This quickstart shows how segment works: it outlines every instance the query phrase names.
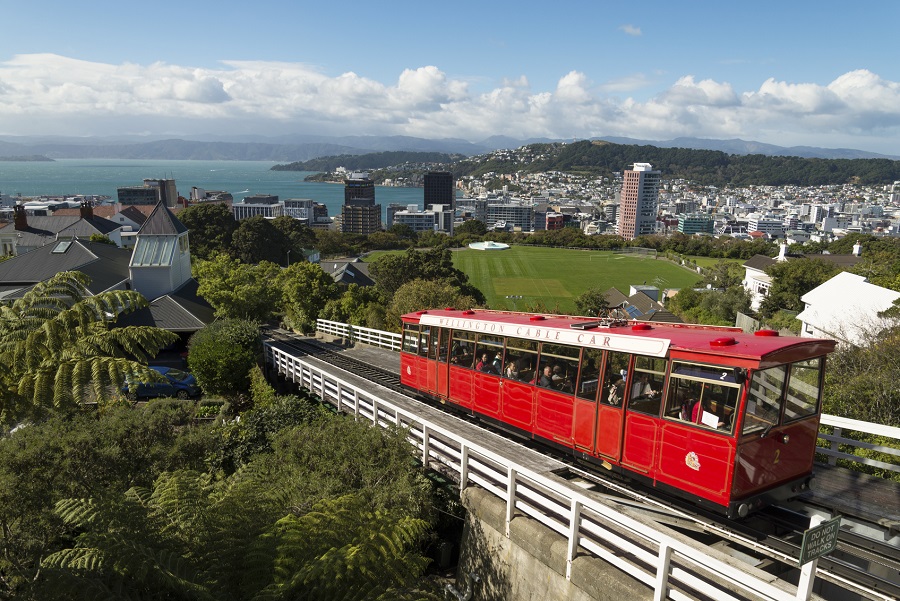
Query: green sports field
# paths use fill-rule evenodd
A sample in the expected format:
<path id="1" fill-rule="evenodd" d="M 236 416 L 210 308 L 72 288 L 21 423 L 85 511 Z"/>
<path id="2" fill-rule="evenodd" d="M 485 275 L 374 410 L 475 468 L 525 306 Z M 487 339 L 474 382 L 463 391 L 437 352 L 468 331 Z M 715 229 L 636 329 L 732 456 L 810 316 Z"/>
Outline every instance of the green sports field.
<path id="1" fill-rule="evenodd" d="M 680 288 L 693 285 L 700 279 L 698 275 L 665 260 L 595 251 L 513 246 L 507 250 L 495 251 L 461 250 L 453 252 L 454 265 L 467 274 L 472 284 L 482 290 L 491 308 L 521 309 L 524 305 L 541 301 L 551 310 L 558 304 L 561 311 L 575 311 L 574 298 L 590 288 L 598 287 L 603 290 L 614 287 L 627 295 L 631 285 L 649 284 L 664 288 Z M 522 296 L 515 303 L 506 296 Z"/>

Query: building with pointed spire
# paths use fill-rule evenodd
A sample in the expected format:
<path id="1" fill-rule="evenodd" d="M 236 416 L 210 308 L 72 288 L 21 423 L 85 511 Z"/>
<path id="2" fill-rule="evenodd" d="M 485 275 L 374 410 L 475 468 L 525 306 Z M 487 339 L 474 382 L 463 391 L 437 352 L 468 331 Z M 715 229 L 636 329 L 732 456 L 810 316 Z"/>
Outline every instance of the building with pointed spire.
<path id="1" fill-rule="evenodd" d="M 189 248 L 188 230 L 161 201 L 138 231 L 137 238 L 129 266 L 133 288 L 149 299 L 152 299 L 176 290 L 191 279 L 191 264 Z"/>

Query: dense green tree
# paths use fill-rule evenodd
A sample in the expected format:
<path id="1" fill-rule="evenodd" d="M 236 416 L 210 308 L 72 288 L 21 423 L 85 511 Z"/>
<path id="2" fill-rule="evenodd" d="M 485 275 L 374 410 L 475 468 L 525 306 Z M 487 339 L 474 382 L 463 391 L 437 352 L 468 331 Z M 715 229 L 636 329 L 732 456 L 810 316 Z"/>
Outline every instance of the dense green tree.
<path id="1" fill-rule="evenodd" d="M 394 223 L 387 230 L 387 232 L 396 236 L 398 240 L 412 244 L 413 244 L 417 241 L 418 237 L 417 233 L 408 224 L 402 223 Z"/>
<path id="2" fill-rule="evenodd" d="M 71 542 L 72 531 L 54 512 L 54 503 L 69 497 L 102 499 L 119 496 L 132 486 L 150 486 L 163 471 L 179 468 L 202 469 L 204 453 L 215 441 L 208 428 L 187 428 L 194 405 L 188 401 L 153 401 L 140 411 L 127 406 L 109 407 L 104 411 L 67 417 L 58 415 L 20 429 L 0 442 L 0 553 L 0 598 L 35 599 L 59 598 L 35 593 L 35 589 L 46 570 L 40 562 L 48 554 Z"/>
<path id="3" fill-rule="evenodd" d="M 688 323 L 700 323 L 704 324 L 733 326 L 738 312 L 746 313 L 750 311 L 750 294 L 740 285 L 735 285 L 723 291 L 716 289 L 703 289 L 685 288 L 681 290 L 667 303 L 666 308 Z"/>
<path id="4" fill-rule="evenodd" d="M 384 294 L 386 298 L 391 299 L 397 290 L 406 283 L 417 279 L 428 280 L 446 280 L 453 286 L 458 287 L 463 295 L 472 297 L 476 303 L 484 303 L 484 294 L 469 283 L 467 275 L 453 266 L 451 251 L 445 248 L 435 248 L 424 251 L 409 250 L 401 254 L 390 254 L 381 256 L 371 264 L 370 271 L 380 292 Z"/>
<path id="5" fill-rule="evenodd" d="M 355 242 L 350 237 L 345 235 L 338 231 L 332 230 L 323 230 L 315 229 L 316 241 L 316 247 L 319 251 L 322 257 L 331 257 L 346 256 L 351 254 Z"/>
<path id="6" fill-rule="evenodd" d="M 385 313 L 386 309 L 383 297 L 375 287 L 361 286 L 354 284 L 350 284 L 340 297 L 327 302 L 320 314 L 320 318 L 360 326 L 383 329 L 385 325 Z"/>
<path id="7" fill-rule="evenodd" d="M 702 278 L 697 287 L 703 287 L 707 286 L 718 289 L 728 289 L 737 286 L 742 286 L 742 282 L 745 275 L 745 270 L 742 265 L 731 261 L 719 261 L 714 265 L 703 269 Z"/>
<path id="8" fill-rule="evenodd" d="M 232 236 L 232 243 L 229 251 L 232 256 L 247 264 L 256 264 L 265 261 L 280 265 L 285 265 L 288 257 L 288 251 L 292 249 L 292 240 L 269 220 L 257 215 L 240 221 Z M 298 255 L 297 260 L 301 260 Z"/>
<path id="9" fill-rule="evenodd" d="M 48 280 L 38 284 L 14 302 L 0 305 L 0 425 L 6 425 L 53 410 L 73 410 L 87 398 L 103 402 L 115 398 L 126 377 L 152 377 L 146 365 L 148 359 L 178 338 L 175 334 L 153 327 L 114 327 L 119 316 L 147 306 L 147 301 L 136 291 L 112 290 L 88 297 L 83 294 L 91 280 L 81 272 L 61 272 Z"/>
<path id="10" fill-rule="evenodd" d="M 247 392 L 250 386 L 249 374 L 260 358 L 262 349 L 258 323 L 250 321 L 237 319 L 224 319 L 216 321 L 191 336 L 188 345 L 188 365 L 205 393 L 219 395 L 234 399 L 237 395 Z"/>
<path id="11" fill-rule="evenodd" d="M 233 233 L 238 226 L 228 205 L 221 203 L 201 203 L 187 207 L 178 214 L 178 219 L 188 228 L 192 257 L 203 259 L 209 259 L 222 252 L 229 252 Z"/>
<path id="12" fill-rule="evenodd" d="M 290 252 L 290 263 L 304 261 L 303 249 L 315 249 L 317 241 L 316 235 L 313 229 L 306 225 L 300 220 L 287 216 L 282 216 L 271 220 L 271 224 L 281 233 L 288 242 Z"/>
<path id="13" fill-rule="evenodd" d="M 428 280 L 416 279 L 402 285 L 394 295 L 387 313 L 388 329 L 394 331 L 399 331 L 400 323 L 400 316 L 415 311 L 438 308 L 453 307 L 457 309 L 468 309 L 473 307 L 478 303 L 470 296 L 466 295 L 464 291 L 450 280 Z"/>
<path id="14" fill-rule="evenodd" d="M 315 329 L 315 323 L 320 311 L 324 308 L 328 301 L 338 297 L 339 289 L 332 277 L 324 272 L 319 265 L 307 263 L 294 263 L 288 268 L 281 271 L 275 283 L 281 291 L 281 305 L 285 314 L 285 321 L 297 329 L 304 331 L 310 331 Z"/>
<path id="15" fill-rule="evenodd" d="M 279 309 L 281 300 L 281 289 L 273 283 L 278 281 L 281 271 L 277 265 L 266 261 L 255 265 L 245 264 L 224 254 L 219 254 L 210 260 L 195 262 L 193 268 L 194 274 L 198 282 L 198 292 L 215 310 L 217 318 L 235 318 L 266 321 Z"/>
<path id="16" fill-rule="evenodd" d="M 475 219 L 468 219 L 454 228 L 454 235 L 466 235 L 483 236 L 487 231 L 487 227 L 483 221 Z"/>
<path id="17" fill-rule="evenodd" d="M 575 306 L 579 315 L 588 316 L 598 316 L 605 313 L 609 306 L 607 301 L 604 295 L 604 291 L 598 288 L 591 288 L 586 291 L 574 299 Z"/>
<path id="18" fill-rule="evenodd" d="M 835 264 L 816 258 L 807 258 L 779 262 L 769 267 L 766 271 L 772 278 L 772 284 L 766 297 L 760 307 L 759 314 L 763 317 L 767 317 L 782 309 L 794 311 L 800 311 L 804 308 L 800 297 L 820 285 L 841 271 Z"/>

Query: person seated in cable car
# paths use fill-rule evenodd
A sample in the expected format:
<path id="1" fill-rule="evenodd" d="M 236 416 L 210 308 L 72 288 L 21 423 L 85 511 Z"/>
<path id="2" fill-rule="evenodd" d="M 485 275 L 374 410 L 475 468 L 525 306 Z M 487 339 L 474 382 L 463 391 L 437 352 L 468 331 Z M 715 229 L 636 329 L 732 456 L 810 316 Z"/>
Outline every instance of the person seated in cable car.
<path id="1" fill-rule="evenodd" d="M 553 378 L 552 367 L 548 364 L 544 366 L 544 367 L 538 383 L 539 386 L 547 388 L 553 388 Z"/>
<path id="2" fill-rule="evenodd" d="M 514 379 L 518 379 L 518 370 L 516 369 L 516 365 L 514 361 L 510 361 L 507 365 L 504 373 L 507 378 Z"/>
<path id="3" fill-rule="evenodd" d="M 713 428 L 721 428 L 725 427 L 725 422 L 720 419 L 709 407 L 709 402 L 704 398 L 702 401 L 693 403 L 693 407 L 691 411 L 691 421 L 694 423 L 707 426 Z"/>
<path id="4" fill-rule="evenodd" d="M 653 398 L 660 392 L 653 389 L 650 380 L 649 374 L 645 372 L 640 374 L 632 386 L 632 390 L 631 399 L 644 398 Z"/>
<path id="5" fill-rule="evenodd" d="M 492 353 L 485 352 L 483 353 L 480 361 L 476 365 L 475 370 L 496 375 L 500 375 L 498 370 L 494 367 Z"/>

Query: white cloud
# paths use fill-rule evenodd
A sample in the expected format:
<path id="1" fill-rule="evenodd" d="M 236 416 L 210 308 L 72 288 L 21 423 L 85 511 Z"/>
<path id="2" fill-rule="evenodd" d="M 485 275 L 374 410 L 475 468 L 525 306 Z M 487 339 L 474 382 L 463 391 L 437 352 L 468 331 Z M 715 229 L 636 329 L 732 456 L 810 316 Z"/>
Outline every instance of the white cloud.
<path id="1" fill-rule="evenodd" d="M 93 63 L 50 54 L 19 55 L 0 64 L 0 133 L 92 135 L 142 131 L 181 135 L 230 132 L 412 135 L 429 138 L 456 137 L 479 140 L 497 133 L 521 138 L 539 136 L 555 138 L 617 136 L 663 140 L 678 136 L 737 137 L 784 145 L 845 146 L 897 154 L 896 140 L 900 129 L 900 85 L 866 70 L 849 71 L 828 84 L 766 80 L 755 90 L 736 91 L 730 83 L 684 75 L 650 100 L 639 101 L 626 95 L 660 82 L 663 75 L 636 73 L 624 79 L 593 82 L 580 70 L 562 74 L 552 90 L 534 90 L 525 74 L 505 79 L 487 91 L 475 93 L 469 80 L 450 77 L 435 65 L 405 69 L 394 82 L 383 83 L 352 71 L 331 77 L 309 64 L 253 61 L 228 61 L 211 70 L 159 63 L 147 65 Z"/>
<path id="2" fill-rule="evenodd" d="M 643 35 L 640 28 L 630 24 L 626 24 L 619 27 L 619 29 L 628 35 L 637 37 Z"/>

